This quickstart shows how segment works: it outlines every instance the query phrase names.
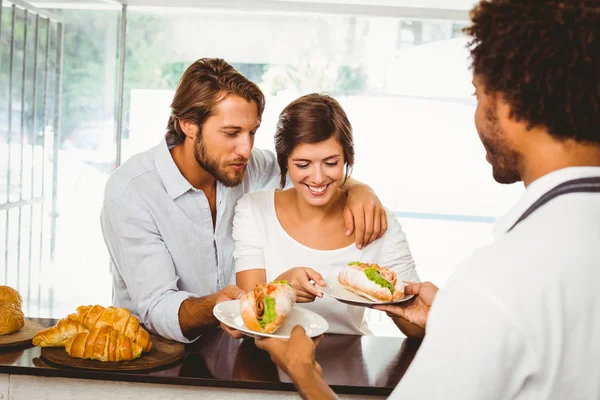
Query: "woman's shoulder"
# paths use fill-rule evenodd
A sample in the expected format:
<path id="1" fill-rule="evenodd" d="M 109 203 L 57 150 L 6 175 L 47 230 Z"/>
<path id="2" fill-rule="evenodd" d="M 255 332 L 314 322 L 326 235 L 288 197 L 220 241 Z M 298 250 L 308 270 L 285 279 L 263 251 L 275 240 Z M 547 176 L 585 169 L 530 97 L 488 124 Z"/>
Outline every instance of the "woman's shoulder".
<path id="1" fill-rule="evenodd" d="M 387 222 L 387 229 L 386 233 L 382 236 L 381 240 L 382 244 L 387 244 L 395 242 L 399 239 L 404 240 L 405 238 L 405 234 L 401 224 L 395 212 L 392 211 L 385 207 L 384 208 L 386 212 Z"/>
<path id="2" fill-rule="evenodd" d="M 396 213 L 387 208 L 388 207 L 383 207 L 386 213 L 388 224 L 391 222 L 395 224 L 398 223 L 399 225 L 398 219 Z"/>
<path id="3" fill-rule="evenodd" d="M 243 220 L 248 222 L 250 217 L 255 223 L 264 223 L 270 220 L 273 213 L 273 190 L 267 190 L 263 191 L 259 191 L 246 194 L 241 198 L 239 199 L 235 208 L 235 219 L 239 221 Z"/>
<path id="4" fill-rule="evenodd" d="M 241 204 L 243 206 L 261 207 L 270 206 L 273 201 L 274 191 L 276 190 L 272 189 L 270 190 L 266 190 L 251 192 L 244 195 L 239 199 L 237 204 L 239 208 Z"/>
<path id="5" fill-rule="evenodd" d="M 236 232 L 239 232 L 246 227 L 256 232 L 262 231 L 271 227 L 272 221 L 273 197 L 273 191 L 261 191 L 249 193 L 245 195 L 237 201 L 233 221 L 234 237 Z"/>

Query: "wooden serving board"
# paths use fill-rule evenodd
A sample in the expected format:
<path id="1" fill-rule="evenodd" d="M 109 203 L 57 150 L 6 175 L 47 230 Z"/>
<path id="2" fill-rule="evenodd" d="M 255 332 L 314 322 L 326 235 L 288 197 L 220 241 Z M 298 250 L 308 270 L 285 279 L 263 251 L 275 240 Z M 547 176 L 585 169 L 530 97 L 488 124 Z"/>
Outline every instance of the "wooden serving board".
<path id="1" fill-rule="evenodd" d="M 64 348 L 58 348 L 44 347 L 41 351 L 41 356 L 50 363 L 80 369 L 110 371 L 139 371 L 155 369 L 172 364 L 183 358 L 185 349 L 183 344 L 165 339 L 159 336 L 151 334 L 152 349 L 149 353 L 144 353 L 138 358 L 132 361 L 110 362 L 103 362 L 96 360 L 92 360 L 70 357 Z"/>
<path id="2" fill-rule="evenodd" d="M 36 333 L 46 328 L 45 326 L 37 322 L 31 321 L 25 318 L 24 326 L 18 331 L 14 333 L 7 335 L 0 335 L 0 351 L 4 349 L 19 347 L 28 344 L 33 346 L 31 342 Z"/>

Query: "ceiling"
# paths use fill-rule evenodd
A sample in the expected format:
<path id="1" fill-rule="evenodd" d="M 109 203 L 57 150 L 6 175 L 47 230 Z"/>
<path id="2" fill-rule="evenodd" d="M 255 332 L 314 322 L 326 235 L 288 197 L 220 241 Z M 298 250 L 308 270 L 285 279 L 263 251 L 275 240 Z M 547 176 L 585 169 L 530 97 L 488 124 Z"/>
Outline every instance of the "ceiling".
<path id="1" fill-rule="evenodd" d="M 322 0 L 318 1 L 314 0 L 32 0 L 32 4 L 41 8 L 120 8 L 122 3 L 133 9 L 138 9 L 160 7 L 175 9 L 235 10 L 245 12 L 273 12 L 357 15 L 379 17 L 450 20 L 468 20 L 468 10 L 475 4 L 475 0 Z"/>

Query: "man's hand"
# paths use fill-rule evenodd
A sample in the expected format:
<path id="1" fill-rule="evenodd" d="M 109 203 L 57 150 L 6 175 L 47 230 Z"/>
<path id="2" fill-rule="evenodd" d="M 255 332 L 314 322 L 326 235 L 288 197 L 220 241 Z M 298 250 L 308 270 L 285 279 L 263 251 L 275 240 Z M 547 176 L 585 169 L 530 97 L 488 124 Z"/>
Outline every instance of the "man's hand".
<path id="1" fill-rule="evenodd" d="M 273 362 L 283 369 L 285 373 L 293 379 L 307 374 L 311 375 L 314 373 L 321 375 L 321 369 L 315 359 L 315 345 L 311 339 L 306 335 L 304 329 L 300 326 L 295 326 L 292 331 L 289 340 L 285 340 L 273 338 L 255 339 L 256 347 L 267 351 L 270 355 Z"/>
<path id="2" fill-rule="evenodd" d="M 245 293 L 238 287 L 234 285 L 231 285 L 224 288 L 220 291 L 216 293 L 215 305 L 226 301 L 240 299 Z M 247 337 L 243 332 L 233 329 L 222 323 L 220 323 L 221 328 L 226 332 L 236 339 Z"/>
<path id="3" fill-rule="evenodd" d="M 292 331 L 289 340 L 275 339 L 276 338 L 257 339 L 255 342 L 257 347 L 267 351 L 270 355 L 273 362 L 283 369 L 286 374 L 291 378 L 303 399 L 312 399 L 324 400 L 337 399 L 336 395 L 326 383 L 323 379 L 320 365 L 316 362 L 315 355 L 315 348 L 321 337 L 314 342 L 305 333 L 304 329 L 299 326 L 295 326 Z"/>
<path id="4" fill-rule="evenodd" d="M 232 337 L 235 339 L 249 338 L 250 337 L 243 332 L 236 329 L 231 328 L 228 326 L 222 323 L 220 323 L 220 325 L 221 329 L 227 333 Z"/>
<path id="5" fill-rule="evenodd" d="M 192 297 L 183 301 L 180 306 L 178 316 L 181 329 L 184 336 L 191 340 L 202 334 L 205 330 L 215 326 L 218 322 L 213 314 L 213 307 L 217 304 L 225 301 L 239 299 L 244 293 L 239 287 L 231 285 L 224 288 L 219 292 L 202 297 L 196 298 Z"/>
<path id="6" fill-rule="evenodd" d="M 216 293 L 215 305 L 226 301 L 240 299 L 244 295 L 244 291 L 238 287 L 234 285 L 229 285 L 224 288 Z"/>
<path id="7" fill-rule="evenodd" d="M 345 186 L 348 197 L 344 211 L 344 217 L 347 236 L 351 235 L 354 231 L 356 248 L 360 249 L 371 243 L 375 240 L 383 236 L 387 229 L 387 216 L 384 208 L 376 195 L 370 187 L 364 184 L 359 183 L 354 180 L 350 179 Z"/>
<path id="8" fill-rule="evenodd" d="M 405 294 L 417 296 L 412 301 L 398 304 L 400 305 L 376 305 L 372 308 L 379 310 L 384 311 L 393 319 L 402 318 L 421 328 L 425 328 L 427 322 L 428 314 L 434 299 L 439 289 L 429 281 L 424 283 L 410 283 L 405 288 Z"/>
<path id="9" fill-rule="evenodd" d="M 295 267 L 285 272 L 274 280 L 287 280 L 295 290 L 298 303 L 306 303 L 315 301 L 315 297 L 321 297 L 324 295 L 317 290 L 310 280 L 321 286 L 327 286 L 321 274 L 310 268 L 302 267 Z"/>

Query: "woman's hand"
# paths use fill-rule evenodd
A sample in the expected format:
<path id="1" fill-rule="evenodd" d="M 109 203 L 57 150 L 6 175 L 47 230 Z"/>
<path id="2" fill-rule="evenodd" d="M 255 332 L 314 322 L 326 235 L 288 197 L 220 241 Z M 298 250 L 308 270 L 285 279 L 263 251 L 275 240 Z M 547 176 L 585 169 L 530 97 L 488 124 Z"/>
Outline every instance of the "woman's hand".
<path id="1" fill-rule="evenodd" d="M 321 274 L 310 268 L 302 267 L 295 267 L 285 272 L 275 279 L 278 280 L 285 280 L 289 282 L 295 290 L 298 303 L 304 303 L 313 302 L 316 297 L 321 297 L 324 295 L 316 289 L 314 285 L 310 282 L 311 280 L 321 286 L 327 286 Z"/>

